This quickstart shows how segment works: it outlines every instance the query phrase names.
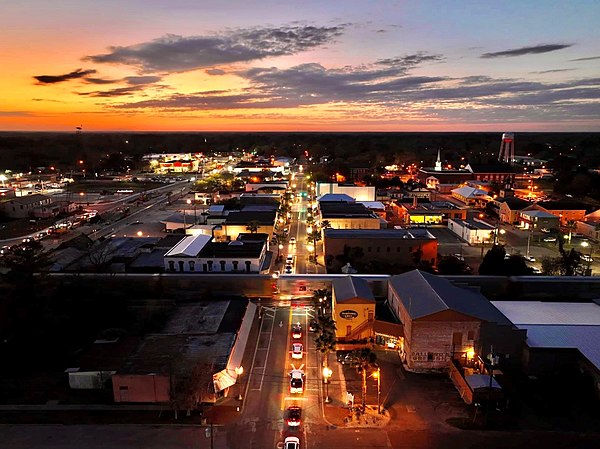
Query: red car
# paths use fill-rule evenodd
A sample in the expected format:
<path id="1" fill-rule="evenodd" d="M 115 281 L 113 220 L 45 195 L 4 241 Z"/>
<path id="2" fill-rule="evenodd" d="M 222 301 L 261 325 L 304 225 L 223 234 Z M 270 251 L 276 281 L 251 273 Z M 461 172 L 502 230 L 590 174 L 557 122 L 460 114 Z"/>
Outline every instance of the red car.
<path id="1" fill-rule="evenodd" d="M 290 427 L 296 427 L 300 426 L 301 420 L 301 414 L 302 412 L 301 407 L 297 406 L 290 406 L 287 410 L 287 425 Z"/>

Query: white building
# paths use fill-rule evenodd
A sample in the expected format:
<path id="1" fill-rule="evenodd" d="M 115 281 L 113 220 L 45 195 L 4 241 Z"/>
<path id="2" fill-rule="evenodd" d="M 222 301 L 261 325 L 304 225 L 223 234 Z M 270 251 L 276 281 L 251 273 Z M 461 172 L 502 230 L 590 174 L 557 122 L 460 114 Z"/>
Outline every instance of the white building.
<path id="1" fill-rule="evenodd" d="M 267 272 L 269 267 L 266 258 L 267 247 L 265 242 L 245 242 L 238 240 L 227 242 L 214 242 L 211 235 L 197 234 L 199 235 L 187 236 L 164 255 L 164 267 L 166 272 L 207 273 L 260 273 Z"/>
<path id="2" fill-rule="evenodd" d="M 326 194 L 345 194 L 353 198 L 357 201 L 376 201 L 376 190 L 374 186 L 341 185 L 336 183 L 328 183 L 318 182 L 316 185 L 316 196 L 319 197 Z"/>
<path id="3" fill-rule="evenodd" d="M 490 242 L 492 238 L 495 227 L 483 221 L 477 219 L 463 220 L 454 218 L 456 219 L 448 219 L 448 227 L 452 232 L 465 241 L 470 244 L 480 244 L 484 242 Z"/>

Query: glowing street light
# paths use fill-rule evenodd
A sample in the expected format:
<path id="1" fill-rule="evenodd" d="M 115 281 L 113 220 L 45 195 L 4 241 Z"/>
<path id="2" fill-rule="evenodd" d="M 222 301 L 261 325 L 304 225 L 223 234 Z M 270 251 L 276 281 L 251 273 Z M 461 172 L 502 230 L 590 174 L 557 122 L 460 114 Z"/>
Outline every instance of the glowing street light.
<path id="1" fill-rule="evenodd" d="M 329 397 L 329 393 L 328 389 L 329 381 L 332 375 L 332 369 L 328 367 L 324 367 L 322 372 L 323 374 L 324 382 L 326 386 L 326 392 L 325 403 L 330 403 L 331 401 Z"/>
<path id="2" fill-rule="evenodd" d="M 377 380 L 377 400 L 378 414 L 382 413 L 381 412 L 380 399 L 381 389 L 381 385 L 380 380 L 381 376 L 380 367 L 378 367 L 376 372 L 373 373 L 373 377 Z"/>
<path id="3" fill-rule="evenodd" d="M 237 376 L 236 382 L 237 381 L 239 381 L 239 393 L 237 399 L 237 400 L 241 401 L 243 399 L 241 389 L 242 388 L 241 381 L 241 377 L 244 371 L 243 367 L 241 366 L 235 368 L 235 372 Z"/>

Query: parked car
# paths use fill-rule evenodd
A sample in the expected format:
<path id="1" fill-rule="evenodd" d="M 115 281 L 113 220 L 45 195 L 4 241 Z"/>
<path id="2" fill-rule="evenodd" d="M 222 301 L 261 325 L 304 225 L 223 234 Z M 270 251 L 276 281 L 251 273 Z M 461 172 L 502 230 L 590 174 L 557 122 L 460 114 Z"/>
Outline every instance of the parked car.
<path id="1" fill-rule="evenodd" d="M 529 261 L 530 262 L 535 262 L 536 260 L 536 258 L 530 255 L 531 256 L 524 256 L 525 260 Z"/>
<path id="2" fill-rule="evenodd" d="M 337 351 L 336 357 L 338 362 L 342 364 L 350 364 L 352 360 L 351 353 L 350 351 Z"/>
<path id="3" fill-rule="evenodd" d="M 593 258 L 590 255 L 584 254 L 582 256 L 581 254 L 581 259 L 586 262 L 593 262 Z"/>
<path id="4" fill-rule="evenodd" d="M 549 237 L 544 238 L 543 241 L 546 242 L 555 242 L 557 241 L 556 237 L 549 236 Z"/>
<path id="5" fill-rule="evenodd" d="M 308 327 L 309 332 L 315 332 L 317 328 L 318 324 L 316 320 L 311 320 Z"/>

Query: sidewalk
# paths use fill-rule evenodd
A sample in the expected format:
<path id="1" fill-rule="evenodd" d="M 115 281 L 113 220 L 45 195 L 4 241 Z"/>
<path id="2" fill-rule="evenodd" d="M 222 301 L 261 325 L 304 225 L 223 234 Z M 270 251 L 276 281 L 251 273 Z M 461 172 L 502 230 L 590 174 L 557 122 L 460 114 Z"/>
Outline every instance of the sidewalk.
<path id="1" fill-rule="evenodd" d="M 240 382 L 230 387 L 227 397 L 221 399 L 214 405 L 208 408 L 204 416 L 207 417 L 207 422 L 211 422 L 216 425 L 226 425 L 231 424 L 240 419 L 242 415 L 247 394 L 249 376 L 255 349 L 258 342 L 261 322 L 258 318 L 258 310 L 248 337 L 248 341 L 242 361 L 242 365 L 245 371 L 240 378 Z M 238 394 L 242 394 L 242 401 L 238 400 Z"/>
<path id="2" fill-rule="evenodd" d="M 348 393 L 354 394 L 354 406 L 359 407 L 362 403 L 362 394 L 361 389 L 362 379 L 355 369 L 343 365 L 336 361 L 332 362 L 330 357 L 329 366 L 333 372 L 328 387 L 323 385 L 324 395 L 327 387 L 329 392 L 330 403 L 324 403 L 324 418 L 329 425 L 337 427 L 382 427 L 388 424 L 390 418 L 387 412 L 379 414 L 377 410 L 377 391 L 373 392 L 373 378 L 367 380 L 366 412 L 358 420 L 353 414 L 348 405 Z M 382 368 L 382 377 L 386 375 L 388 379 L 395 378 L 396 372 L 386 373 Z M 382 402 L 380 410 L 384 410 Z"/>

